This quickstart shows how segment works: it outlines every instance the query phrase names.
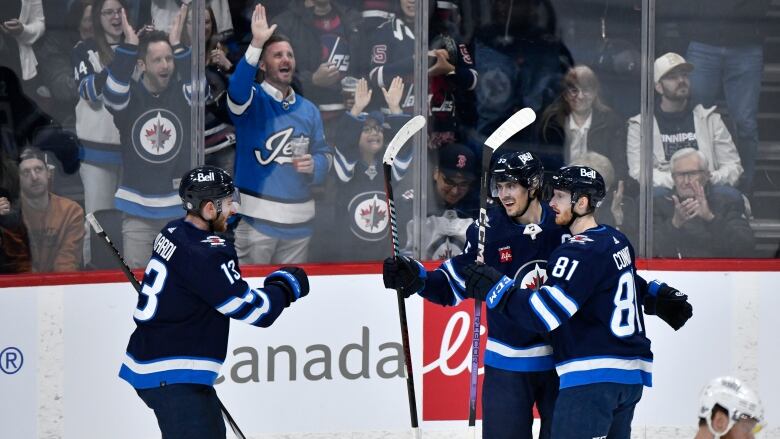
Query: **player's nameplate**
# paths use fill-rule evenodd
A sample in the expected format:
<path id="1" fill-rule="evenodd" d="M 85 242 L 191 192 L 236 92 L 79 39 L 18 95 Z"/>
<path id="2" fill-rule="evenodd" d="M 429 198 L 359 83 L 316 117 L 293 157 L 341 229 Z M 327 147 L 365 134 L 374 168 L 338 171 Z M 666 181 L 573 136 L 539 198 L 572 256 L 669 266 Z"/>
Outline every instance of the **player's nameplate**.
<path id="1" fill-rule="evenodd" d="M 526 235 L 530 235 L 532 240 L 535 240 L 537 235 L 542 232 L 542 229 L 536 224 L 528 224 L 525 228 L 523 233 Z"/>

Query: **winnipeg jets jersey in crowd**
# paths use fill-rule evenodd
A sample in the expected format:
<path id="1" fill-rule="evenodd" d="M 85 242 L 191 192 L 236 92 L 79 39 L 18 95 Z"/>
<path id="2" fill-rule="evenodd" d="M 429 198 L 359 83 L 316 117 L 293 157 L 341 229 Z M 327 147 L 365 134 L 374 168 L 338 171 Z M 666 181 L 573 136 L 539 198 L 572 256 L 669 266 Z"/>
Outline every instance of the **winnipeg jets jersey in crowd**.
<path id="1" fill-rule="evenodd" d="M 311 102 L 291 91 L 290 97 L 282 98 L 281 92 L 266 82 L 259 84 L 253 82 L 258 68 L 249 63 L 245 55 L 240 61 L 231 77 L 228 92 L 228 105 L 236 130 L 235 182 L 241 193 L 241 205 L 239 211 L 248 223 L 264 234 L 281 239 L 292 239 L 310 236 L 312 232 L 312 221 L 315 215 L 315 203 L 309 187 L 322 183 L 330 167 L 332 159 L 331 149 L 325 142 L 322 121 L 318 110 Z M 293 165 L 290 141 L 301 136 L 309 139 L 309 150 L 314 162 L 314 174 L 297 173 Z"/>
<path id="2" fill-rule="evenodd" d="M 115 204 L 118 209 L 135 216 L 158 219 L 173 218 L 181 214 L 181 200 L 178 194 L 179 178 L 191 167 L 191 140 L 189 123 L 191 88 L 189 83 L 190 73 L 190 49 L 179 46 L 174 51 L 175 73 L 166 89 L 157 95 L 152 93 L 140 82 L 131 79 L 136 62 L 138 46 L 122 44 L 115 51 L 115 57 L 108 69 L 104 98 L 105 105 L 114 117 L 114 122 L 120 133 L 123 170 L 121 180 L 115 196 Z"/>
<path id="3" fill-rule="evenodd" d="M 609 226 L 599 225 L 569 239 L 550 254 L 547 270 L 548 279 L 544 286 L 537 291 L 530 289 L 516 291 L 508 298 L 504 312 L 508 318 L 531 330 L 550 334 L 556 367 L 562 388 L 601 382 L 651 385 L 652 353 L 650 349 L 650 340 L 646 337 L 642 306 L 647 284 L 636 272 L 633 247 L 622 233 Z M 489 307 L 492 299 L 489 293 L 487 300 Z"/>
<path id="4" fill-rule="evenodd" d="M 364 117 L 356 118 L 345 112 L 339 121 L 338 135 L 335 141 L 334 168 L 338 181 L 336 200 L 336 221 L 333 232 L 339 245 L 349 244 L 350 251 L 343 255 L 345 260 L 359 261 L 364 260 L 382 260 L 390 251 L 388 234 L 390 229 L 389 215 L 384 184 L 382 159 L 384 152 L 381 148 L 369 164 L 361 157 L 358 143 L 364 123 Z M 392 177 L 395 182 L 401 181 L 411 163 L 413 147 L 403 149 L 393 162 Z M 406 115 L 392 115 L 387 117 L 390 127 L 384 134 L 384 143 L 388 144 L 389 140 L 410 117 Z M 398 212 L 401 218 L 405 218 L 405 212 Z"/>
<path id="5" fill-rule="evenodd" d="M 517 224 L 507 215 L 502 205 L 488 209 L 488 225 L 486 229 L 485 263 L 503 273 L 525 287 L 534 290 L 542 286 L 549 274 L 545 272 L 547 257 L 560 244 L 568 232 L 554 223 L 555 213 L 546 205 L 542 205 L 542 215 L 539 224 Z M 526 329 L 503 314 L 488 308 L 488 340 L 485 353 L 485 364 L 500 369 L 521 372 L 551 370 L 554 366 L 551 347 L 538 332 Z M 443 305 L 456 305 L 462 299 L 466 281 L 462 274 L 463 268 L 476 260 L 478 227 L 476 221 L 467 232 L 467 243 L 464 253 L 447 260 L 434 273 L 429 273 L 425 288 L 421 295 L 427 299 Z"/>
<path id="6" fill-rule="evenodd" d="M 253 290 L 241 276 L 235 249 L 232 244 L 210 232 L 199 229 L 183 219 L 169 222 L 154 241 L 154 249 L 146 270 L 134 317 L 137 326 L 130 338 L 126 354 L 119 376 L 136 388 L 151 388 L 167 384 L 190 383 L 213 385 L 226 355 L 230 318 L 255 326 L 267 327 L 278 317 L 287 304 L 286 293 L 276 286 Z"/>
<path id="7" fill-rule="evenodd" d="M 413 56 L 415 49 L 415 35 L 413 29 L 405 24 L 400 17 L 392 17 L 378 27 L 369 35 L 371 39 L 370 48 L 370 65 L 369 80 L 375 87 L 388 89 L 394 77 L 400 76 L 403 80 L 405 86 L 400 105 L 406 114 L 412 114 L 414 103 L 414 80 L 413 73 L 414 63 Z"/>
<path id="8" fill-rule="evenodd" d="M 75 108 L 76 118 L 76 133 L 79 139 L 81 148 L 81 160 L 91 163 L 121 164 L 121 159 L 119 133 L 114 123 L 113 117 L 103 105 L 103 93 L 107 76 L 107 71 L 100 60 L 98 47 L 93 39 L 87 39 L 76 44 L 72 52 L 72 63 L 80 98 Z"/>

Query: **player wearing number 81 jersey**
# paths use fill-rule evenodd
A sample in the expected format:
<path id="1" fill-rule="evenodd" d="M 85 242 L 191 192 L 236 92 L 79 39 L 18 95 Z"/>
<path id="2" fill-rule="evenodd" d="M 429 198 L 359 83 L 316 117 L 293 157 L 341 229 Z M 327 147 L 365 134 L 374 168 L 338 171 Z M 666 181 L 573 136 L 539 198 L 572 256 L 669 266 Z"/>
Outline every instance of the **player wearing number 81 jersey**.
<path id="1" fill-rule="evenodd" d="M 556 212 L 556 224 L 569 227 L 573 237 L 552 252 L 547 263 L 548 280 L 538 292 L 515 286 L 513 280 L 484 265 L 473 264 L 466 267 L 466 294 L 486 301 L 488 308 L 498 312 L 527 329 L 550 335 L 555 367 L 560 379 L 560 389 L 553 415 L 552 438 L 629 438 L 634 409 L 641 397 L 643 386 L 651 386 L 653 356 L 645 330 L 643 311 L 656 313 L 677 330 L 691 315 L 691 307 L 682 293 L 656 281 L 649 283 L 636 274 L 634 249 L 623 234 L 610 226 L 596 224 L 593 213 L 605 195 L 604 181 L 597 172 L 587 167 L 573 166 L 561 169 L 553 179 L 554 194 L 549 206 Z"/>
<path id="2" fill-rule="evenodd" d="M 134 316 L 137 327 L 131 336 L 119 376 L 131 384 L 147 405 L 154 410 L 164 437 L 212 438 L 225 436 L 225 429 L 213 386 L 226 355 L 230 318 L 255 326 L 269 327 L 288 305 L 309 293 L 308 279 L 303 269 L 296 267 L 284 267 L 268 275 L 262 288 L 251 288 L 242 277 L 234 247 L 216 233 L 226 231 L 226 220 L 235 213 L 233 180 L 225 170 L 211 166 L 202 166 L 187 172 L 182 178 L 179 192 L 187 212 L 186 217 L 167 223 L 154 241 L 153 252 L 146 269 Z"/>

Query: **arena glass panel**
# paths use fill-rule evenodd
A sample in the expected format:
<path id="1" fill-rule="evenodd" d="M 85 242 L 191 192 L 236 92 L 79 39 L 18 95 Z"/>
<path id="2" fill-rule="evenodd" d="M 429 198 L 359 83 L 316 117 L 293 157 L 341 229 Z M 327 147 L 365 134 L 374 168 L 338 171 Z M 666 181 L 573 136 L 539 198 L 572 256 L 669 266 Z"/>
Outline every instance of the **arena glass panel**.
<path id="1" fill-rule="evenodd" d="M 655 2 L 654 56 L 650 58 L 654 103 L 651 107 L 653 127 L 643 147 L 653 150 L 646 157 L 652 159 L 652 191 L 648 192 L 652 206 L 652 247 L 648 247 L 648 256 L 664 258 L 752 258 L 777 257 L 779 233 L 777 146 L 780 134 L 775 123 L 778 117 L 777 66 L 780 61 L 780 34 L 777 29 L 778 6 L 773 2 L 760 0 L 737 5 L 732 2 L 721 1 Z M 634 128 L 629 122 L 629 142 Z"/>

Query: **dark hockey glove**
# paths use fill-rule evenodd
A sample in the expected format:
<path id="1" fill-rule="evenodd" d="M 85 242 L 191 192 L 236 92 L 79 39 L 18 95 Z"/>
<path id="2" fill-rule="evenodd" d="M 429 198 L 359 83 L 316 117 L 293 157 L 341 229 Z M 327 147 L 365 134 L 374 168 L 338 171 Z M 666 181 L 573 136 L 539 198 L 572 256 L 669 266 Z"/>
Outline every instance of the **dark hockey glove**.
<path id="1" fill-rule="evenodd" d="M 463 274 L 466 278 L 466 289 L 465 294 L 467 298 L 473 298 L 485 301 L 490 309 L 502 310 L 508 298 L 514 290 L 514 280 L 505 275 L 493 268 L 484 264 L 472 263 L 464 268 Z"/>
<path id="2" fill-rule="evenodd" d="M 406 298 L 420 292 L 424 289 L 427 276 L 427 272 L 421 263 L 412 258 L 404 256 L 398 256 L 394 258 L 385 258 L 383 266 L 383 280 L 386 288 L 396 290 Z"/>
<path id="3" fill-rule="evenodd" d="M 309 284 L 307 275 L 302 268 L 291 266 L 287 266 L 274 271 L 265 278 L 264 285 L 266 287 L 273 285 L 278 287 L 286 292 L 288 301 L 286 306 L 288 306 L 293 302 L 305 296 L 309 293 Z"/>
<path id="4" fill-rule="evenodd" d="M 644 309 L 647 314 L 654 314 L 663 320 L 675 330 L 679 330 L 692 316 L 692 307 L 688 300 L 688 296 L 673 288 L 664 283 L 655 280 L 648 283 L 648 294 L 645 298 L 644 303 Z"/>

